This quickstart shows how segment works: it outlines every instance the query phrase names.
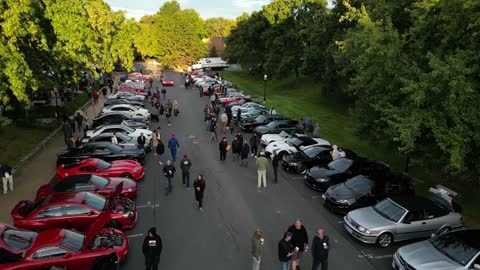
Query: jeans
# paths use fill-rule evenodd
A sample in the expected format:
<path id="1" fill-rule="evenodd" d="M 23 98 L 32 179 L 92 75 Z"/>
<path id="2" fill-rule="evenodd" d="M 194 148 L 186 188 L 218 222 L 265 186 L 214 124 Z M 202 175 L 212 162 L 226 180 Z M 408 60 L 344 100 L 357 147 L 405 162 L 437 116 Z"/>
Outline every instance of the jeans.
<path id="1" fill-rule="evenodd" d="M 212 141 L 217 139 L 216 136 L 215 132 L 211 132 L 210 135 L 210 136 L 209 140 Z"/>
<path id="2" fill-rule="evenodd" d="M 207 119 L 207 127 L 206 127 L 208 131 L 210 130 L 211 120 Z"/>
<path id="3" fill-rule="evenodd" d="M 261 257 L 258 257 L 258 260 L 256 257 L 252 257 L 252 270 L 258 270 L 260 269 Z"/>
<path id="4" fill-rule="evenodd" d="M 262 185 L 262 181 L 263 179 L 263 184 L 265 188 L 267 187 L 266 180 L 266 170 L 258 170 L 258 187 L 259 189 Z"/>
<path id="5" fill-rule="evenodd" d="M 285 262 L 281 261 L 280 262 L 280 270 L 289 270 L 290 268 L 290 260 L 289 260 Z"/>
<path id="6" fill-rule="evenodd" d="M 182 170 L 182 183 L 185 184 L 186 184 L 187 189 L 190 185 L 189 176 L 190 178 L 190 173 L 189 171 L 183 172 Z"/>
<path id="7" fill-rule="evenodd" d="M 13 176 L 11 175 L 7 177 L 2 177 L 3 187 L 3 194 L 6 194 L 7 192 L 7 183 L 11 191 L 13 191 Z"/>
<path id="8" fill-rule="evenodd" d="M 166 100 L 166 93 L 162 93 L 163 100 Z"/>
<path id="9" fill-rule="evenodd" d="M 319 269 L 324 270 L 328 270 L 328 260 L 326 259 L 322 260 L 314 258 L 313 261 L 312 266 L 312 270 L 318 270 L 320 265 L 321 268 Z"/>
<path id="10" fill-rule="evenodd" d="M 175 162 L 176 160 L 176 148 L 173 148 L 169 151 L 171 151 L 172 161 Z"/>
<path id="11" fill-rule="evenodd" d="M 167 193 L 171 193 L 173 189 L 172 182 L 172 176 L 165 176 L 165 184 L 166 182 L 165 191 Z"/>

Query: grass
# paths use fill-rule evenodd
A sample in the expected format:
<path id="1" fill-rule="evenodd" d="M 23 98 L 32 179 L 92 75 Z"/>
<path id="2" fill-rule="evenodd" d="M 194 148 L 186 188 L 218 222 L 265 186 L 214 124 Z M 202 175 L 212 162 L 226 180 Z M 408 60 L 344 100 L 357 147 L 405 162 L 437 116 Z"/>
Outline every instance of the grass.
<path id="1" fill-rule="evenodd" d="M 394 149 L 355 135 L 354 128 L 355 124 L 349 112 L 350 103 L 341 97 L 331 96 L 325 96 L 321 94 L 321 88 L 319 84 L 307 78 L 300 78 L 296 84 L 293 76 L 281 79 L 275 79 L 267 81 L 266 105 L 275 107 L 277 112 L 296 119 L 311 117 L 314 124 L 320 123 L 320 136 L 334 144 L 353 150 L 359 154 L 373 160 L 380 160 L 389 164 L 394 169 L 401 172 L 404 168 L 405 159 Z M 480 190 L 474 183 L 451 182 L 451 179 L 442 179 L 436 170 L 429 170 L 419 166 L 410 168 L 410 175 L 421 182 L 415 182 L 416 191 L 421 194 L 427 192 L 428 188 L 437 184 L 443 184 L 462 194 L 458 199 L 463 208 L 463 219 L 465 224 L 472 227 L 480 227 L 480 212 L 476 208 L 479 201 L 475 198 Z M 250 75 L 244 72 L 224 72 L 225 79 L 232 81 L 235 87 L 253 96 L 257 102 L 263 102 L 264 88 L 263 77 Z"/>
<path id="2" fill-rule="evenodd" d="M 26 155 L 42 141 L 42 140 L 48 136 L 51 130 L 45 129 L 30 129 L 12 126 L 0 128 L 0 163 L 5 162 L 13 167 Z"/>

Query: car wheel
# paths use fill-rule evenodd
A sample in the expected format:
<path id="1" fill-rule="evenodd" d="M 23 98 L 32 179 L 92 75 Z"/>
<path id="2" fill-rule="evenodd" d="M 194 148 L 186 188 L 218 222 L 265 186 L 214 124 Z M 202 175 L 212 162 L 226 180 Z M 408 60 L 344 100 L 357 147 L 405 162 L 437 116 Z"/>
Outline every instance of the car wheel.
<path id="1" fill-rule="evenodd" d="M 298 174 L 303 174 L 301 175 L 305 174 L 307 169 L 305 164 L 299 164 L 296 169 Z"/>
<path id="2" fill-rule="evenodd" d="M 129 173 L 124 173 L 119 176 L 125 178 L 133 179 L 133 176 Z"/>
<path id="3" fill-rule="evenodd" d="M 390 246 L 393 241 L 393 237 L 392 234 L 388 233 L 382 233 L 382 234 L 378 236 L 377 241 L 377 245 L 384 248 Z"/>
<path id="4" fill-rule="evenodd" d="M 112 228 L 120 230 L 122 229 L 120 224 L 118 220 L 113 220 L 113 219 L 109 221 L 105 226 L 106 227 Z"/>
<path id="5" fill-rule="evenodd" d="M 288 154 L 286 151 L 280 151 L 282 152 L 278 153 L 279 159 L 282 160 L 284 156 Z"/>

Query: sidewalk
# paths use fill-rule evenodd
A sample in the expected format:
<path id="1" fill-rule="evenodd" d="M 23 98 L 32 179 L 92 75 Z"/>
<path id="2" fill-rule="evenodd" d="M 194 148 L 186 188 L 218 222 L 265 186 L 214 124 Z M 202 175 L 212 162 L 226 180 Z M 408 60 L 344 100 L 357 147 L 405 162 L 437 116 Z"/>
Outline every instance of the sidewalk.
<path id="1" fill-rule="evenodd" d="M 29 162 L 15 173 L 14 178 L 14 192 L 10 192 L 5 195 L 1 194 L 0 197 L 0 205 L 2 205 L 2 209 L 0 212 L 0 222 L 12 223 L 10 212 L 16 204 L 21 200 L 31 200 L 35 199 L 36 191 L 40 186 L 48 183 L 55 173 L 56 165 L 56 156 L 59 151 L 66 148 L 61 130 L 46 146 L 37 156 L 32 158 Z M 90 121 L 99 113 L 105 101 L 101 94 L 97 106 L 91 104 L 86 108 L 84 110 Z M 76 132 L 75 136 L 83 136 L 83 133 Z"/>

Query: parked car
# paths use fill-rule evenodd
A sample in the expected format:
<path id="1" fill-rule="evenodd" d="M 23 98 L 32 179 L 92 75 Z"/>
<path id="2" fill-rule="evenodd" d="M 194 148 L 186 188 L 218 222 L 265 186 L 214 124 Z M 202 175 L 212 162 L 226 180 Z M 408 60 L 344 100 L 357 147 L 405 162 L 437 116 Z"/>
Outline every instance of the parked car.
<path id="1" fill-rule="evenodd" d="M 133 101 L 139 101 L 143 102 L 145 101 L 145 97 L 144 95 L 140 95 L 125 91 L 116 91 L 118 92 L 114 94 L 109 96 L 108 99 L 125 99 Z"/>
<path id="2" fill-rule="evenodd" d="M 415 194 L 414 189 L 409 177 L 407 175 L 399 173 L 392 173 L 385 178 L 378 178 L 361 175 L 356 176 L 344 182 L 328 188 L 323 196 L 325 206 L 337 213 L 345 214 L 354 209 L 371 206 L 388 197 L 397 196 L 407 196 Z"/>
<path id="3" fill-rule="evenodd" d="M 143 101 L 133 100 L 123 99 L 119 98 L 121 99 L 111 99 L 107 100 L 104 104 L 105 107 L 115 105 L 122 104 L 126 104 L 134 106 L 143 107 L 145 107 L 145 103 Z"/>
<path id="4" fill-rule="evenodd" d="M 133 120 L 124 120 L 119 124 L 135 129 L 145 129 L 143 130 L 149 129 L 149 125 L 147 123 Z"/>
<path id="5" fill-rule="evenodd" d="M 282 132 L 282 131 L 288 133 L 292 134 L 293 133 L 301 133 L 301 129 L 297 126 L 298 122 L 294 120 L 276 120 L 264 126 L 260 126 L 255 128 L 254 131 L 260 137 L 265 134 L 278 134 Z"/>
<path id="6" fill-rule="evenodd" d="M 135 161 L 131 160 L 117 160 L 110 162 L 105 161 L 101 159 L 95 158 L 89 158 L 80 161 L 68 164 L 61 165 L 56 168 L 56 179 L 62 179 L 69 176 L 84 174 L 92 174 L 101 176 L 109 178 L 112 177 L 119 177 L 132 179 L 136 181 L 142 180 L 144 177 L 144 167 L 139 163 Z"/>
<path id="7" fill-rule="evenodd" d="M 315 190 L 323 192 L 327 190 L 328 187 L 344 182 L 348 179 L 361 174 L 378 178 L 387 177 L 390 173 L 390 166 L 380 161 L 371 161 L 364 158 L 356 158 L 356 154 L 352 152 L 349 159 L 349 151 L 345 150 L 347 153 L 347 158 L 341 158 L 331 162 L 326 166 L 315 166 L 308 170 L 305 176 L 305 184 Z"/>
<path id="8" fill-rule="evenodd" d="M 401 247 L 394 255 L 392 265 L 393 269 L 398 270 L 408 269 L 425 270 L 436 270 L 440 269 L 457 270 L 467 270 L 480 269 L 480 229 L 463 229 L 438 235 L 430 239 Z"/>
<path id="9" fill-rule="evenodd" d="M 97 219 L 103 212 L 109 212 L 111 216 L 109 223 L 112 227 L 123 230 L 132 228 L 136 225 L 137 219 L 137 214 L 134 201 L 120 196 L 124 184 L 120 183 L 111 192 L 108 197 L 106 197 L 90 192 L 82 192 L 54 193 L 39 201 L 21 201 L 15 206 L 11 212 L 15 227 L 38 231 L 65 227 L 74 229 L 81 232 L 87 231 L 89 225 Z"/>
<path id="10" fill-rule="evenodd" d="M 148 125 L 149 121 L 147 120 L 142 116 L 132 116 L 124 112 L 112 112 L 110 113 L 106 113 L 99 116 L 95 118 L 93 118 L 93 123 L 92 127 L 95 128 L 99 126 L 105 125 L 116 124 L 120 124 L 125 120 L 133 121 L 141 123 Z"/>
<path id="11" fill-rule="evenodd" d="M 220 98 L 220 103 L 225 107 L 230 103 L 236 102 L 240 100 L 250 101 L 252 97 L 241 94 L 237 94 L 235 95 L 231 95 L 230 97 Z"/>
<path id="12" fill-rule="evenodd" d="M 145 129 L 136 129 L 123 125 L 103 125 L 105 126 L 100 126 L 93 130 L 90 130 L 86 131 L 86 137 L 81 141 L 84 142 L 88 142 L 89 138 L 92 138 L 104 133 L 122 133 L 128 136 L 136 139 L 143 133 L 147 140 L 151 140 L 152 136 L 152 131 Z"/>
<path id="13" fill-rule="evenodd" d="M 126 234 L 117 229 L 103 227 L 111 218 L 108 213 L 104 213 L 90 223 L 85 234 L 80 233 L 76 231 L 61 228 L 57 229 L 52 229 L 40 232 L 16 228 L 6 224 L 0 224 L 0 253 L 1 269 L 9 270 L 20 269 L 24 270 L 53 269 L 83 270 L 104 269 L 116 269 L 119 263 L 124 262 L 127 255 L 129 246 Z M 106 266 L 114 268 L 101 268 Z"/>
<path id="14" fill-rule="evenodd" d="M 92 174 L 80 174 L 78 175 L 71 176 L 64 178 L 53 178 L 50 183 L 41 186 L 37 191 L 35 202 L 45 198 L 51 194 L 69 192 L 83 192 L 87 191 L 105 196 L 108 196 L 117 185 L 121 183 L 123 187 L 119 195 L 134 200 L 137 193 L 137 185 L 135 181 L 127 178 L 121 178 L 117 177 L 107 178 Z"/>
<path id="15" fill-rule="evenodd" d="M 137 162 L 144 163 L 146 154 L 144 150 L 137 147 L 133 147 L 121 146 L 106 142 L 96 142 L 94 143 L 88 143 L 76 148 L 60 151 L 57 155 L 57 166 L 61 164 L 73 163 L 84 159 L 91 158 L 99 158 L 108 161 L 129 159 L 139 161 Z"/>
<path id="16" fill-rule="evenodd" d="M 320 146 L 330 146 L 329 142 L 323 139 L 319 138 L 310 138 L 307 136 L 297 136 L 299 137 L 294 137 L 284 142 L 275 142 L 268 144 L 265 149 L 267 156 L 271 156 L 274 151 L 282 158 L 285 155 L 296 153 L 306 148 L 306 147 L 315 145 Z"/>
<path id="17" fill-rule="evenodd" d="M 463 227 L 461 217 L 460 208 L 452 200 L 458 194 L 442 186 L 437 186 L 430 189 L 430 197 L 413 196 L 403 197 L 392 197 L 384 200 L 371 207 L 362 208 L 351 211 L 344 217 L 344 227 L 352 236 L 365 243 L 376 244 L 382 247 L 388 247 L 394 242 L 420 238 L 429 237 L 434 233 L 443 233 Z"/>
<path id="18" fill-rule="evenodd" d="M 239 106 L 232 106 L 231 109 L 234 116 L 236 116 L 237 112 L 237 110 L 242 109 L 245 111 L 246 111 L 249 109 L 265 110 L 267 110 L 267 108 L 263 105 L 253 102 L 247 102 Z"/>
<path id="19" fill-rule="evenodd" d="M 328 163 L 332 161 L 331 153 L 331 147 L 328 145 L 316 145 L 308 147 L 304 149 L 296 152 L 289 155 L 283 155 L 281 163 L 282 167 L 288 172 L 291 172 L 301 174 L 305 174 L 310 167 L 317 166 L 323 166 Z"/>
<path id="20" fill-rule="evenodd" d="M 111 142 L 112 137 L 115 136 L 117 139 L 119 147 L 120 146 L 128 146 L 132 147 L 134 146 L 138 147 L 138 145 L 137 138 L 134 138 L 130 136 L 124 134 L 120 132 L 115 132 L 117 133 L 103 133 L 99 134 L 91 138 L 87 137 L 81 141 L 85 143 L 98 142 Z M 152 150 L 152 140 L 147 138 L 146 143 L 144 149 L 147 153 L 148 152 Z"/>
<path id="21" fill-rule="evenodd" d="M 278 134 L 265 134 L 261 136 L 261 144 L 265 146 L 271 143 L 276 142 L 285 142 L 294 137 L 304 136 L 303 134 L 297 133 L 290 134 L 283 131 Z"/>
<path id="22" fill-rule="evenodd" d="M 280 120 L 286 120 L 287 118 L 279 114 L 272 115 L 270 114 L 264 114 L 262 115 L 258 115 L 258 116 L 254 118 L 246 117 L 242 117 L 241 122 L 240 120 L 239 126 L 242 130 L 246 132 L 250 132 L 254 130 L 256 127 L 266 125 L 271 122 L 273 121 Z M 264 144 L 263 141 L 262 144 Z"/>
<path id="23" fill-rule="evenodd" d="M 133 117 L 134 116 L 138 116 L 142 117 L 147 120 L 148 119 L 150 119 L 150 112 L 146 109 L 136 106 L 134 106 L 126 104 L 116 104 L 118 105 L 114 105 L 102 108 L 102 113 L 119 112 L 124 112 Z"/>
<path id="24" fill-rule="evenodd" d="M 174 81 L 172 80 L 161 79 L 162 86 L 174 86 Z"/>

